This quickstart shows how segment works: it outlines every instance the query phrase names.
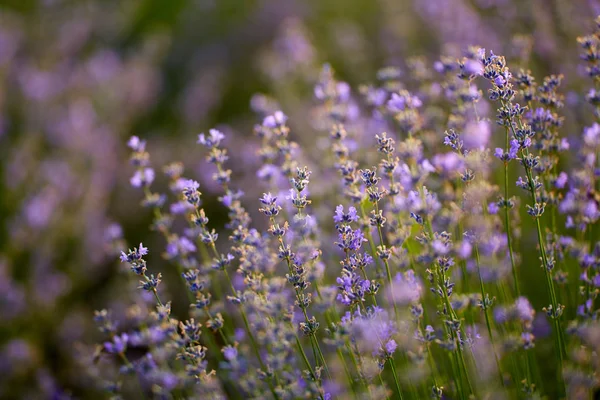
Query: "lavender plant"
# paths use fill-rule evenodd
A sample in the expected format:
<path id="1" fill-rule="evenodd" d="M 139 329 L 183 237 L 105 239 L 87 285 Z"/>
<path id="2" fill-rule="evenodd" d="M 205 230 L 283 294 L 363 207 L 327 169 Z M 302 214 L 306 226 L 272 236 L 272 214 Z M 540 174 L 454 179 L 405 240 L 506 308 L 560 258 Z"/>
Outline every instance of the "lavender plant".
<path id="1" fill-rule="evenodd" d="M 216 129 L 199 136 L 198 156 L 204 153 L 216 187 L 220 188 L 219 206 L 204 207 L 199 182 L 183 178 L 180 162 L 164 168 L 170 180 L 170 195 L 151 191 L 155 177 L 144 140 L 131 137 L 132 186 L 143 189 L 143 205 L 154 210 L 154 229 L 163 234 L 166 248 L 159 271 L 174 267 L 187 291 L 189 307 L 178 322 L 162 289 L 161 273 L 149 273 L 146 257 L 157 251 L 140 245 L 120 255 L 138 279 L 149 311 L 120 329 L 107 310 L 98 311 L 95 318 L 106 338 L 97 356 L 112 359 L 119 371 L 112 374 L 108 386 L 115 396 L 156 396 L 162 398 L 397 398 L 592 398 L 598 389 L 598 292 L 600 287 L 597 182 L 598 124 L 585 128 L 577 151 L 574 138 L 562 136 L 564 96 L 560 91 L 563 76 L 551 75 L 538 85 L 531 72 L 512 68 L 505 57 L 471 46 L 460 59 L 445 57 L 428 65 L 423 59 L 413 61 L 412 76 L 404 78 L 396 68 L 381 69 L 375 82 L 355 92 L 326 64 L 315 85 L 314 121 L 324 145 L 310 153 L 294 140 L 293 122 L 281 111 L 257 110 L 260 122 L 253 128 L 260 145 L 255 154 L 259 163 L 253 185 L 265 193 L 259 199 L 234 188 L 238 179 L 227 166 L 236 164 L 227 152 L 228 137 Z M 584 67 L 595 85 L 598 80 L 600 30 L 579 39 Z M 209 218 L 215 207 L 226 210 L 228 222 L 217 232 Z M 595 87 L 586 94 L 591 114 L 598 115 Z M 258 209 L 267 219 L 253 221 L 244 207 Z M 546 294 L 531 291 L 530 278 L 541 282 Z M 564 153 L 579 151 L 577 159 L 561 162 Z M 142 348 L 142 355 L 129 358 L 129 347 Z M 436 74 L 442 83 L 442 92 L 433 90 Z M 418 83 L 416 91 L 407 89 L 411 78 Z"/>
<path id="2" fill-rule="evenodd" d="M 600 190 L 600 16 L 592 33 L 568 42 L 569 34 L 583 30 L 562 17 L 568 7 L 558 2 L 549 7 L 556 35 L 543 29 L 550 17 L 542 10 L 527 17 L 517 1 L 452 1 L 380 2 L 381 46 L 389 64 L 360 85 L 370 64 L 368 42 L 350 26 L 332 26 L 334 50 L 324 41 L 317 50 L 311 42 L 311 30 L 299 19 L 271 22 L 281 29 L 272 47 L 261 50 L 256 63 L 269 94 L 255 94 L 250 101 L 255 126 L 237 121 L 182 138 L 160 139 L 138 119 L 158 104 L 171 103 L 183 131 L 195 131 L 225 92 L 218 89 L 230 60 L 199 54 L 184 72 L 186 87 L 176 100 L 161 98 L 161 75 L 181 52 L 160 35 L 124 53 L 100 48 L 126 26 L 134 5 L 120 13 L 82 8 L 56 32 L 57 39 L 23 35 L 17 19 L 0 14 L 0 77 L 9 89 L 16 85 L 24 129 L 42 133 L 26 137 L 8 133 L 13 148 L 0 168 L 13 197 L 22 199 L 17 210 L 0 204 L 0 217 L 10 212 L 10 243 L 0 257 L 0 397 L 49 398 L 74 398 L 243 399 L 555 399 L 591 399 L 599 396 Z M 407 48 L 395 53 L 396 43 L 410 43 L 413 23 L 422 20 L 427 34 L 418 43 L 439 40 L 438 54 Z M 100 308 L 95 313 L 72 303 L 81 292 Z M 532 20 L 538 20 L 540 36 L 515 35 Z M 48 48 L 39 61 L 23 50 L 38 43 Z M 76 247 L 76 257 L 67 261 L 54 249 Z M 306 102 L 296 92 L 309 84 L 313 96 Z M 198 74 L 195 67 L 210 58 L 215 63 Z M 425 53 L 399 62 L 392 54 Z M 498 9 L 508 18 L 501 24 L 490 16 Z M 332 64 L 319 65 L 319 54 L 331 54 Z M 565 47 L 563 58 L 550 51 L 552 45 Z M 277 2 L 265 2 L 269 14 L 278 10 Z M 121 152 L 129 152 L 129 167 L 119 160 Z M 99 272 L 107 256 L 114 268 Z M 4 144 L 4 122 L 0 115 L 0 144 Z M 125 170 L 128 189 L 117 186 Z M 107 292 L 93 290 L 96 284 L 111 286 Z M 468 46 L 475 38 L 489 47 Z M 111 189 L 114 206 L 105 211 Z M 124 139 L 119 132 L 137 133 Z M 21 393 L 10 389 L 31 386 Z"/>

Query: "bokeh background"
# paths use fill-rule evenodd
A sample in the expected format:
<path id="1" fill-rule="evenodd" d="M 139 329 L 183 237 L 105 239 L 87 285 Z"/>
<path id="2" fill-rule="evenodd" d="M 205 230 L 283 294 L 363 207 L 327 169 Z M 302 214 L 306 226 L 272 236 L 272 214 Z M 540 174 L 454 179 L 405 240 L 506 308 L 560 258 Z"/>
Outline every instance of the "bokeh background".
<path id="1" fill-rule="evenodd" d="M 566 74 L 567 116 L 579 126 L 592 116 L 571 93 L 583 93 L 588 84 L 579 67 L 576 37 L 593 29 L 593 16 L 600 14 L 600 2 L 587 0 L 107 0 L 5 0 L 0 2 L 0 398 L 103 398 L 81 368 L 97 336 L 92 319 L 94 310 L 106 307 L 117 309 L 128 301 L 114 247 L 117 220 L 128 243 L 162 247 L 161 239 L 148 229 L 152 215 L 138 206 L 142 195 L 128 186 L 131 174 L 125 142 L 133 134 L 146 139 L 155 167 L 176 159 L 186 163 L 188 175 L 200 181 L 212 220 L 218 225 L 226 217 L 210 194 L 213 186 L 196 143 L 197 134 L 215 126 L 228 134 L 227 144 L 233 155 L 230 166 L 238 180 L 251 184 L 254 157 L 252 127 L 256 121 L 251 104 L 263 106 L 270 98 L 254 96 L 258 93 L 269 94 L 289 116 L 295 140 L 301 144 L 314 142 L 315 129 L 309 124 L 314 85 L 324 62 L 331 63 L 339 78 L 355 86 L 373 81 L 379 68 L 390 65 L 418 74 L 420 61 L 430 66 L 442 54 L 457 57 L 468 44 L 478 45 L 515 59 L 525 59 L 537 77 L 562 72 Z"/>

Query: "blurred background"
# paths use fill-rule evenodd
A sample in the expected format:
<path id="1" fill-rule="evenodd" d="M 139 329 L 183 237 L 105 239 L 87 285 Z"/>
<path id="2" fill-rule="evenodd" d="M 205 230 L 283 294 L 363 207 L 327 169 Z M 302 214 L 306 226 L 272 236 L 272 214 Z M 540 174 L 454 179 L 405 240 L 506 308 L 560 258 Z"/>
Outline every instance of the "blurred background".
<path id="1" fill-rule="evenodd" d="M 127 139 L 134 134 L 146 139 L 155 168 L 175 159 L 185 162 L 188 175 L 200 181 L 207 209 L 211 208 L 211 188 L 217 191 L 204 168 L 202 153 L 195 146 L 197 134 L 215 126 L 228 134 L 226 145 L 232 149 L 231 167 L 239 179 L 252 180 L 254 176 L 243 173 L 254 161 L 252 127 L 257 121 L 250 106 L 263 107 L 269 98 L 254 95 L 268 93 L 289 116 L 298 143 L 313 141 L 314 129 L 307 121 L 313 101 L 313 86 L 325 61 L 331 64 L 339 78 L 355 86 L 374 81 L 378 69 L 389 65 L 418 74 L 420 60 L 430 66 L 443 54 L 457 58 L 467 45 L 478 45 L 513 58 L 528 59 L 535 76 L 564 72 L 569 115 L 585 119 L 572 93 L 584 93 L 587 82 L 580 72 L 576 37 L 593 29 L 593 16 L 600 14 L 600 2 L 589 0 L 243 0 L 8 0 L 0 1 L 0 398 L 90 398 L 103 397 L 81 370 L 82 359 L 90 357 L 89 347 L 99 338 L 92 321 L 94 309 L 115 308 L 128 301 L 115 251 L 126 245 L 115 222 L 121 224 L 124 238 L 133 245 L 141 241 L 152 249 L 164 246 L 159 237 L 148 229 L 151 213 L 138 206 L 142 195 L 128 186 L 132 170 L 128 163 Z M 214 199 L 215 211 L 212 221 L 224 220 Z"/>

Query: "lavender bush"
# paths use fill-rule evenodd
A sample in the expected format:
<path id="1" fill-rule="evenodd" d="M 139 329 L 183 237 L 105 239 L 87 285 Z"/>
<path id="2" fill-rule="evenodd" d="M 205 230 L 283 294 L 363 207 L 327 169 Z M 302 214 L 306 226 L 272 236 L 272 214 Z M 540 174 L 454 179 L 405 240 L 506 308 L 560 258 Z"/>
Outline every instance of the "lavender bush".
<path id="1" fill-rule="evenodd" d="M 600 11 L 596 3 L 569 5 L 558 2 L 543 10 L 524 10 L 522 3 L 499 0 L 402 2 L 379 1 L 377 50 L 385 55 L 384 69 L 358 24 L 331 24 L 330 43 L 318 42 L 315 17 L 298 5 L 267 1 L 234 36 L 234 41 L 255 40 L 248 33 L 261 23 L 276 39 L 252 55 L 266 94 L 254 94 L 248 102 L 253 115 L 238 113 L 223 126 L 209 117 L 229 85 L 247 91 L 235 77 L 236 53 L 224 55 L 208 44 L 196 52 L 184 70 L 185 84 L 175 95 L 166 76 L 183 53 L 197 44 L 180 33 L 157 32 L 136 44 L 120 41 L 143 7 L 124 0 L 120 9 L 92 1 L 74 9 L 49 0 L 40 16 L 28 19 L 9 13 L 0 14 L 0 83 L 8 105 L 0 121 L 0 150 L 3 194 L 0 269 L 0 398 L 389 399 L 593 399 L 599 394 L 600 186 L 600 17 L 592 22 L 590 11 Z M 186 11 L 210 9 L 211 5 L 181 6 L 178 22 L 188 29 L 196 22 Z M 154 114 L 167 110 L 177 124 L 156 127 Z M 337 3 L 307 2 L 307 9 L 326 12 Z M 23 28 L 33 21 L 49 28 L 53 36 Z"/>
<path id="2" fill-rule="evenodd" d="M 446 57 L 414 67 L 417 72 L 404 77 L 395 67 L 380 70 L 374 83 L 353 89 L 325 65 L 314 88 L 315 106 L 309 116 L 320 133 L 314 145 L 300 145 L 285 112 L 272 109 L 266 96 L 252 102 L 259 122 L 253 129 L 259 141 L 256 176 L 240 183 L 229 168 L 241 156 L 228 153 L 226 135 L 215 128 L 198 136 L 198 149 L 220 190 L 219 205 L 204 205 L 200 186 L 177 161 L 155 171 L 146 142 L 134 135 L 129 141 L 133 170 L 130 182 L 143 196 L 142 205 L 154 215 L 152 229 L 164 238 L 165 249 L 149 249 L 141 243 L 121 253 L 121 260 L 131 271 L 128 280 L 141 291 L 124 321 L 114 321 L 109 310 L 96 311 L 95 319 L 106 338 L 96 351 L 97 377 L 115 395 L 167 398 L 397 398 L 591 398 L 597 389 L 600 327 L 597 323 L 600 245 L 597 237 L 600 127 L 597 123 L 582 128 L 582 134 L 564 135 L 562 74 L 537 80 L 529 71 L 509 65 L 505 57 L 479 47 L 469 47 L 459 59 Z M 600 22 L 597 32 L 579 38 L 582 63 L 594 88 L 599 76 Z M 174 292 L 162 289 L 166 285 L 177 285 L 188 303 L 177 319 L 172 310 Z M 595 88 L 583 93 L 590 113 L 600 116 L 598 95 Z M 218 231 L 210 216 L 220 208 L 227 212 L 228 222 Z M 167 192 L 153 181 L 162 171 L 169 180 Z M 167 283 L 161 274 L 175 270 Z M 251 219 L 248 209 L 262 213 Z M 163 261 L 150 255 L 161 252 Z"/>

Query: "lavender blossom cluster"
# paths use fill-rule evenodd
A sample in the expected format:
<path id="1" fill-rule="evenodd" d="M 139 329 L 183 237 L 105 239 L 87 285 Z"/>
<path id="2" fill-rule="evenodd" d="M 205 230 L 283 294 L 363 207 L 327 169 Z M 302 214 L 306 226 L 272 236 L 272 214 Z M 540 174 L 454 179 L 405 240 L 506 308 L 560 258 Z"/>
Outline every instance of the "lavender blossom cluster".
<path id="1" fill-rule="evenodd" d="M 578 38 L 582 66 L 591 88 L 577 94 L 589 104 L 580 106 L 597 122 L 566 132 L 563 74 L 537 78 L 526 67 L 478 46 L 466 48 L 461 57 L 422 60 L 407 75 L 395 68 L 380 69 L 374 82 L 354 88 L 338 79 L 327 64 L 315 78 L 313 107 L 306 115 L 319 134 L 312 145 L 267 95 L 253 97 L 255 148 L 252 174 L 231 171 L 248 156 L 229 152 L 233 140 L 217 128 L 198 135 L 194 153 L 205 158 L 203 170 L 212 173 L 209 191 L 219 191 L 218 204 L 205 200 L 202 185 L 176 161 L 159 169 L 151 160 L 151 148 L 145 140 L 134 135 L 127 144 L 131 152 L 131 185 L 140 192 L 142 206 L 153 218 L 151 229 L 162 238 L 163 247 L 131 246 L 120 254 L 120 262 L 131 271 L 121 277 L 139 290 L 134 303 L 120 320 L 107 309 L 98 310 L 93 318 L 104 337 L 87 370 L 112 398 L 285 399 L 478 399 L 593 398 L 599 391 L 600 307 L 600 124 L 600 17 L 594 33 Z M 213 220 L 226 213 L 224 226 Z M 114 242 L 122 246 L 122 236 L 114 235 Z"/>

